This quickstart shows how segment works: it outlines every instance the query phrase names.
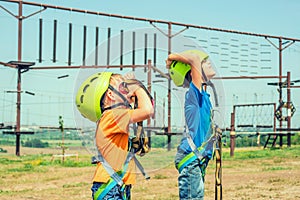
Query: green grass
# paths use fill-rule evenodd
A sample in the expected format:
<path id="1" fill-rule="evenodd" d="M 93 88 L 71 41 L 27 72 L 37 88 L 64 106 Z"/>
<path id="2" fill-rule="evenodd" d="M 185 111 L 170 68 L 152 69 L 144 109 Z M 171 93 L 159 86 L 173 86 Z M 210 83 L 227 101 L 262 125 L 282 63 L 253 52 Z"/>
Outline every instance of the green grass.
<path id="1" fill-rule="evenodd" d="M 22 193 L 23 196 L 15 199 L 24 199 L 24 195 L 33 199 L 44 199 L 45 195 L 54 199 L 65 199 L 70 195 L 75 199 L 88 199 L 90 194 L 91 178 L 95 169 L 95 165 L 90 164 L 91 155 L 86 155 L 86 151 L 78 151 L 80 158 L 68 157 L 63 164 L 60 157 L 52 160 L 52 154 L 38 154 L 41 149 L 35 149 L 31 151 L 31 147 L 26 149 L 37 154 L 25 154 L 18 157 L 13 154 L 0 154 L 0 185 L 4 186 L 0 190 L 0 197 L 2 194 L 4 199 L 14 199 L 17 193 Z M 292 174 L 297 166 L 290 161 L 299 160 L 300 146 L 293 145 L 289 148 L 285 147 L 281 149 L 238 148 L 235 149 L 234 157 L 230 157 L 230 148 L 223 148 L 222 163 L 224 175 L 230 175 L 241 174 L 249 176 L 254 173 L 268 174 L 272 175 L 265 180 L 268 184 L 264 191 L 273 190 L 277 192 L 276 185 L 285 184 L 291 184 L 288 179 L 282 176 L 273 176 L 273 174 L 280 174 L 290 171 Z M 151 182 L 144 182 L 144 184 L 137 184 L 134 189 L 135 195 L 140 195 L 138 199 L 143 199 L 145 194 L 156 193 L 155 199 L 178 199 L 177 188 L 177 171 L 175 171 L 174 160 L 176 153 L 175 147 L 170 151 L 153 148 L 149 153 L 142 157 L 138 157 L 146 171 L 151 177 Z M 236 195 L 232 195 L 228 198 L 242 199 L 246 199 L 249 190 L 259 191 L 261 188 L 255 185 L 255 182 L 251 182 L 234 188 L 230 188 L 225 185 L 224 193 L 228 192 L 237 191 Z M 215 160 L 211 160 L 207 173 L 210 177 L 214 176 L 215 170 Z M 158 195 L 160 188 L 157 187 L 154 193 L 152 183 L 159 185 L 161 187 L 166 188 L 166 192 L 162 192 Z M 291 185 L 299 185 L 299 180 L 294 179 Z M 35 194 L 32 189 L 38 187 L 41 192 Z M 206 194 L 211 197 L 214 190 L 210 189 Z M 19 189 L 9 189 L 16 185 L 20 185 Z M 278 199 L 285 199 L 278 194 Z M 52 187 L 42 187 L 48 184 Z M 85 194 L 88 198 L 80 196 Z M 142 177 L 137 178 L 143 181 Z M 151 199 L 145 196 L 145 199 Z"/>
<path id="2" fill-rule="evenodd" d="M 37 166 L 45 166 L 52 165 L 50 166 L 58 165 L 56 166 L 75 167 L 81 167 L 90 166 L 91 155 L 79 155 L 80 161 L 73 159 L 65 159 L 64 163 L 61 162 L 61 159 L 56 159 L 51 161 L 52 154 L 39 154 L 22 156 L 18 157 L 1 154 L 4 155 L 0 157 L 0 162 L 2 166 L 14 164 L 16 165 L 20 164 L 25 165 L 24 170 L 28 168 L 33 168 Z M 280 149 L 258 149 L 244 150 L 237 148 L 235 150 L 234 157 L 230 157 L 230 153 L 227 149 L 223 149 L 222 156 L 222 160 L 255 160 L 257 159 L 263 161 L 265 159 L 273 158 L 274 163 L 281 163 L 284 158 L 288 157 L 294 159 L 299 159 L 300 153 L 300 146 L 294 146 L 287 148 L 287 147 Z M 138 156 L 137 157 L 144 166 L 149 166 L 153 169 L 161 168 L 171 166 L 173 167 L 174 161 L 174 157 L 176 153 L 175 149 L 168 151 L 165 149 L 152 149 L 149 153 L 142 157 Z"/>
<path id="3" fill-rule="evenodd" d="M 295 145 L 291 147 L 288 147 L 290 148 L 285 147 L 281 149 L 280 148 L 266 149 L 262 149 L 252 150 L 242 151 L 237 148 L 234 154 L 234 157 L 230 157 L 230 153 L 228 152 L 223 152 L 223 156 L 222 154 L 223 159 L 232 159 L 236 160 L 255 159 L 260 159 L 269 158 L 271 157 L 276 158 L 276 162 L 280 162 L 281 158 L 285 158 L 287 157 L 292 158 L 299 159 L 300 151 L 300 147 Z"/>

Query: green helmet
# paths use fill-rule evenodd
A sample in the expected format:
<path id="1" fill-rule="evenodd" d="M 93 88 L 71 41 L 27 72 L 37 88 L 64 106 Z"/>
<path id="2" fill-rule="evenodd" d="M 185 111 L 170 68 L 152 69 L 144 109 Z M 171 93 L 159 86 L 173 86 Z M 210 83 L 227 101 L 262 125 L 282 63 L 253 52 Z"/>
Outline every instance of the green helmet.
<path id="1" fill-rule="evenodd" d="M 169 72 L 170 76 L 173 81 L 175 85 L 179 87 L 183 85 L 184 83 L 185 78 L 188 72 L 190 71 L 191 67 L 191 66 L 182 62 L 174 60 L 171 64 L 170 67 Z M 205 53 L 205 52 L 198 50 L 188 50 L 181 53 L 193 53 L 199 55 L 202 61 L 203 60 L 208 58 L 208 54 Z"/>
<path id="2" fill-rule="evenodd" d="M 76 96 L 76 104 L 79 111 L 84 117 L 94 122 L 98 121 L 100 118 L 102 114 L 100 102 L 103 96 L 107 90 L 109 86 L 110 82 L 110 79 L 112 75 L 112 72 L 100 72 L 102 73 L 98 73 L 94 74 L 86 79 L 82 84 L 79 89 Z"/>

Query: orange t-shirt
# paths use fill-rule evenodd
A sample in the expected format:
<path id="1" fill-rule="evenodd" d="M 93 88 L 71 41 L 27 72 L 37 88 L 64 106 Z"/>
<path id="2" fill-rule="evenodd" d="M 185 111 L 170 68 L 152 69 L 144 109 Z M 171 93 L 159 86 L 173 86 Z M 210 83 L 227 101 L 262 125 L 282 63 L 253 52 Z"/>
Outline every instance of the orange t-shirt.
<path id="1" fill-rule="evenodd" d="M 104 112 L 98 124 L 95 137 L 96 139 L 96 145 L 98 149 L 101 153 L 104 158 L 116 172 L 121 171 L 128 153 L 129 126 L 131 115 L 133 110 L 116 108 Z M 136 169 L 135 164 L 133 159 L 129 163 L 125 176 L 123 178 L 123 182 L 127 185 L 131 184 L 135 184 L 136 174 Z M 93 178 L 93 182 L 108 182 L 110 176 L 100 162 L 98 164 Z"/>

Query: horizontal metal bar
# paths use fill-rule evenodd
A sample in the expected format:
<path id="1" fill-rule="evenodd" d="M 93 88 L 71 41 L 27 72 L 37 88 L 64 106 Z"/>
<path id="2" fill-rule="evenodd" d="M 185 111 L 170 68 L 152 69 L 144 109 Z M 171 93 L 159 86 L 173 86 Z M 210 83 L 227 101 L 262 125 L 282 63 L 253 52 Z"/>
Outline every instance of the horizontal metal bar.
<path id="1" fill-rule="evenodd" d="M 242 104 L 234 105 L 234 107 L 238 107 L 253 106 L 259 106 L 272 105 L 276 105 L 276 103 L 263 103 L 259 104 Z"/>
<path id="2" fill-rule="evenodd" d="M 99 66 L 93 65 L 91 66 L 52 66 L 36 67 L 30 67 L 30 69 L 36 70 L 40 70 L 57 69 L 82 69 L 99 68 L 108 68 L 106 69 L 113 68 L 141 68 L 149 66 L 147 65 L 116 65 L 109 65 Z"/>
<path id="3" fill-rule="evenodd" d="M 110 17 L 126 19 L 138 21 L 143 21 L 153 23 L 171 24 L 174 25 L 188 27 L 202 29 L 214 31 L 224 32 L 238 34 L 253 36 L 268 38 L 272 38 L 284 40 L 288 40 L 300 42 L 300 39 L 284 37 L 280 36 L 276 36 L 264 34 L 259 34 L 247 32 L 237 31 L 224 29 L 207 27 L 191 24 L 187 24 L 176 22 L 167 21 L 161 20 L 157 20 L 153 19 L 136 17 L 119 15 L 115 14 L 111 14 L 100 12 L 85 10 L 79 9 L 52 5 L 39 3 L 22 1 L 22 4 L 30 5 L 35 6 L 50 8 L 69 11 L 82 13 L 105 16 Z M 18 0 L 0 0 L 1 1 L 16 3 L 20 3 L 20 1 Z"/>
<path id="4" fill-rule="evenodd" d="M 34 132 L 32 131 L 3 131 L 3 134 L 16 134 L 14 135 L 21 134 L 34 134 Z"/>
<path id="5" fill-rule="evenodd" d="M 268 79 L 283 78 L 287 78 L 287 76 L 230 76 L 226 77 L 215 77 L 212 79 L 224 79 L 222 80 L 227 79 Z"/>
<path id="6" fill-rule="evenodd" d="M 277 131 L 300 131 L 300 128 L 276 128 Z"/>
<path id="7" fill-rule="evenodd" d="M 15 65 L 3 62 L 0 61 L 0 65 L 2 65 L 13 68 L 17 68 L 17 66 Z"/>
<path id="8" fill-rule="evenodd" d="M 300 86 L 290 86 L 290 88 L 300 88 Z"/>

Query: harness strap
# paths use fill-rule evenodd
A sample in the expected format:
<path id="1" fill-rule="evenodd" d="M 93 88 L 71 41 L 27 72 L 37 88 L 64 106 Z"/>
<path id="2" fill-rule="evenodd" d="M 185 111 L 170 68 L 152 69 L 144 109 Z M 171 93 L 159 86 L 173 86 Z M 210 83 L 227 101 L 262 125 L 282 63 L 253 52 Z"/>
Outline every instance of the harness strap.
<path id="1" fill-rule="evenodd" d="M 135 153 L 140 156 L 144 156 L 150 150 L 148 142 L 149 142 L 148 138 L 145 134 L 143 127 L 143 121 L 139 121 L 138 123 L 137 121 L 137 127 L 135 133 L 135 137 L 131 139 L 132 147 L 133 148 Z M 125 84 L 130 85 L 136 84 L 138 85 L 146 92 L 152 104 L 153 107 L 154 105 L 154 99 L 146 88 L 142 83 L 142 82 L 136 79 L 129 79 L 131 80 L 126 80 Z M 134 108 L 137 108 L 138 106 L 138 101 L 137 97 L 135 97 Z"/>
<path id="2" fill-rule="evenodd" d="M 217 140 L 216 135 L 212 135 L 207 141 L 203 143 L 200 147 L 196 148 L 193 149 L 192 146 L 196 147 L 190 136 L 187 136 L 188 142 L 192 144 L 191 149 L 192 147 L 192 152 L 191 152 L 187 155 L 180 161 L 176 167 L 179 171 L 180 172 L 181 172 L 183 168 L 192 162 L 197 159 L 199 159 L 201 166 L 204 162 L 205 163 L 210 159 L 209 155 L 206 155 L 215 144 L 216 138 Z"/>
<path id="3" fill-rule="evenodd" d="M 150 177 L 145 171 L 143 167 L 136 157 L 134 156 L 133 158 L 137 167 L 138 167 L 141 172 L 147 181 L 148 180 L 150 179 Z"/>
<path id="4" fill-rule="evenodd" d="M 116 183 L 121 186 L 124 184 L 121 177 L 120 176 L 116 171 L 115 173 L 115 171 L 106 160 L 105 160 L 100 151 L 98 151 L 98 156 L 96 162 L 100 162 L 104 168 L 113 180 L 115 180 Z M 126 162 L 123 164 L 126 165 Z"/>
<path id="5" fill-rule="evenodd" d="M 197 148 L 190 135 L 188 133 L 187 136 L 187 140 L 192 152 L 187 155 L 180 161 L 176 167 L 181 172 L 183 168 L 198 158 L 200 161 L 201 166 L 202 164 L 206 163 L 206 165 L 211 158 L 206 155 L 202 155 L 207 151 L 205 149 L 209 150 L 208 146 L 209 148 L 213 147 L 213 151 L 211 152 L 214 152 L 214 145 L 215 147 L 217 139 L 219 132 L 222 130 L 219 130 L 218 126 L 213 123 L 212 119 L 211 122 L 212 136 L 198 148 Z M 215 87 L 213 83 L 209 80 L 208 82 L 207 79 L 202 67 L 202 74 L 204 77 L 205 81 L 206 82 L 202 84 L 202 87 L 206 85 L 208 85 L 212 87 L 215 99 L 215 103 L 218 108 L 219 105 Z M 212 116 L 211 119 L 213 118 Z"/>
<path id="6" fill-rule="evenodd" d="M 149 180 L 150 178 L 146 173 L 143 167 L 140 162 L 139 162 L 135 156 L 135 152 L 129 151 L 125 161 L 123 165 L 123 169 L 119 172 L 115 172 L 114 170 L 109 164 L 103 157 L 100 151 L 98 151 L 98 156 L 96 159 L 94 158 L 93 162 L 101 162 L 101 163 L 110 176 L 108 183 L 104 184 L 102 184 L 100 188 L 96 191 L 94 196 L 94 200 L 100 200 L 104 198 L 111 189 L 117 185 L 121 186 L 121 191 L 123 194 L 123 199 L 126 199 L 126 195 L 123 190 L 125 189 L 125 185 L 122 179 L 126 173 L 130 160 L 133 159 L 136 165 L 144 176 L 146 180 Z"/>
<path id="7" fill-rule="evenodd" d="M 103 184 L 101 185 L 95 193 L 94 196 L 94 200 L 102 200 L 108 193 L 111 189 L 117 185 L 117 184 L 114 180 L 113 178 L 110 178 L 108 182 L 109 183 Z"/>
<path id="8" fill-rule="evenodd" d="M 102 111 L 103 113 L 105 110 L 109 110 L 120 106 L 129 106 L 127 104 L 123 103 L 119 103 L 115 104 L 111 106 L 103 108 Z"/>
<path id="9" fill-rule="evenodd" d="M 101 163 L 105 169 L 109 174 L 111 178 L 109 179 L 108 183 L 102 185 L 96 192 L 94 196 L 94 200 L 100 200 L 104 198 L 110 190 L 118 184 L 124 191 L 125 186 L 124 181 L 123 183 L 122 179 L 126 173 L 130 160 L 134 157 L 134 153 L 130 152 L 128 154 L 123 166 L 123 168 L 121 171 L 117 172 L 115 172 L 111 166 L 109 164 L 103 157 L 100 151 L 98 151 L 98 162 L 102 162 Z M 126 196 L 125 198 L 122 199 L 126 199 Z M 123 196 L 125 195 L 124 193 Z"/>

